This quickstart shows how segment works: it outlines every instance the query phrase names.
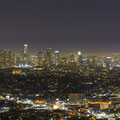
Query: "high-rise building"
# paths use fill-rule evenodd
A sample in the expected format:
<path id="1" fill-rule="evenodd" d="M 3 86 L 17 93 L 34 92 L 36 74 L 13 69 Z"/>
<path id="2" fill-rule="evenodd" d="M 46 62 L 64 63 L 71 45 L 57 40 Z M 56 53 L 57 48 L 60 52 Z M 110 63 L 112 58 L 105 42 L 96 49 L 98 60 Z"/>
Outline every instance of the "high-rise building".
<path id="1" fill-rule="evenodd" d="M 37 64 L 38 66 L 42 65 L 43 60 L 43 56 L 42 52 L 38 52 L 37 55 Z"/>
<path id="2" fill-rule="evenodd" d="M 112 63 L 112 57 L 106 57 L 105 64 L 106 62 L 106 67 L 109 68 L 111 63 Z"/>
<path id="3" fill-rule="evenodd" d="M 58 65 L 60 61 L 60 58 L 59 51 L 55 51 L 55 64 Z"/>
<path id="4" fill-rule="evenodd" d="M 28 49 L 28 45 L 26 44 L 24 44 L 24 48 L 23 57 L 23 65 L 28 64 L 29 64 L 29 60 Z"/>
<path id="5" fill-rule="evenodd" d="M 30 57 L 30 62 L 32 66 L 37 66 L 38 64 L 37 65 L 38 60 L 37 62 L 37 56 L 33 55 L 31 56 Z"/>
<path id="6" fill-rule="evenodd" d="M 15 61 L 15 57 L 13 52 L 8 49 L 4 49 L 6 50 L 0 50 L 0 68 L 4 68 L 13 66 Z"/>
<path id="7" fill-rule="evenodd" d="M 78 51 L 78 63 L 81 64 L 82 62 L 82 55 L 81 51 Z"/>
<path id="8" fill-rule="evenodd" d="M 26 65 L 31 64 L 30 59 L 30 57 L 28 53 L 28 45 L 26 44 L 24 44 L 24 49 L 21 53 L 19 57 L 17 55 L 16 61 L 16 65 L 19 66 L 28 66 Z"/>
<path id="9" fill-rule="evenodd" d="M 45 65 L 50 65 L 52 61 L 51 48 L 47 48 L 45 53 L 44 54 L 44 59 Z"/>
<path id="10" fill-rule="evenodd" d="M 24 44 L 24 55 L 27 56 L 28 54 L 28 45 L 26 44 Z"/>

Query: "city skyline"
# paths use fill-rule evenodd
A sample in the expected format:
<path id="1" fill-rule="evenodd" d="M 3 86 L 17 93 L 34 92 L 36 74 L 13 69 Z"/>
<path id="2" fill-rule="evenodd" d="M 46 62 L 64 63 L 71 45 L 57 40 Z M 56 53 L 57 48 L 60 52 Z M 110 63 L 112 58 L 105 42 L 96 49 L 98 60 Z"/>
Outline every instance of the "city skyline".
<path id="1" fill-rule="evenodd" d="M 120 0 L 47 0 L 1 0 L 0 3 L 0 120 L 77 120 L 120 120 L 120 14 Z"/>
<path id="2" fill-rule="evenodd" d="M 68 52 L 81 50 L 86 53 L 87 52 L 97 52 L 101 53 L 106 52 L 106 53 L 115 52 L 119 52 L 119 46 L 120 42 L 119 41 L 120 37 L 119 35 L 120 27 L 119 29 L 120 23 L 119 24 L 120 19 L 119 15 L 120 9 L 119 7 L 120 1 L 113 2 L 112 0 L 100 1 L 88 1 L 90 0 L 82 1 L 77 0 L 73 2 L 72 0 L 62 1 L 48 1 L 50 0 L 40 1 L 33 2 L 33 0 L 26 1 L 20 0 L 22 1 L 16 1 L 14 0 L 10 1 L 6 0 L 1 2 L 0 7 L 0 14 L 1 18 L 0 25 L 1 26 L 0 31 L 0 49 L 7 49 L 5 48 L 11 49 L 14 51 L 19 52 L 23 49 L 21 46 L 25 43 L 29 44 L 31 52 L 35 51 L 35 52 L 43 50 L 50 47 L 56 50 L 62 51 L 66 51 Z"/>
<path id="3" fill-rule="evenodd" d="M 27 54 L 32 55 L 38 55 L 36 54 L 40 52 L 44 53 L 47 51 L 45 50 L 50 48 L 53 55 L 54 54 L 57 52 L 60 52 L 61 55 L 66 56 L 67 54 L 67 56 L 71 54 L 77 54 L 75 55 L 83 53 L 85 55 L 92 56 L 96 55 L 94 56 L 105 55 L 112 55 L 110 56 L 115 55 L 119 55 L 120 53 L 120 52 L 94 52 L 96 51 L 92 52 L 88 51 L 84 51 L 81 49 L 79 49 L 75 50 L 74 48 L 68 51 L 67 49 L 65 50 L 56 49 L 52 48 L 51 47 L 47 48 L 42 49 L 40 48 L 41 49 L 35 48 L 35 49 L 31 51 L 32 47 L 30 46 L 28 46 L 30 45 L 26 43 L 24 44 L 23 44 L 19 50 L 18 52 L 17 50 L 17 52 L 12 49 L 7 48 L 5 47 L 6 48 L 1 48 L 0 50 L 5 50 L 3 51 L 9 50 L 13 52 L 15 53 L 13 54 L 19 55 L 23 52 L 24 54 L 25 50 L 25 46 L 27 46 Z M 81 53 L 78 53 L 79 52 Z"/>
<path id="4" fill-rule="evenodd" d="M 31 45 L 26 43 L 24 43 L 19 50 L 20 51 L 15 51 L 14 49 L 10 49 L 5 47 L 6 48 L 1 48 L 0 50 L 6 50 L 4 51 L 9 50 L 13 52 L 17 55 L 19 55 L 23 52 L 24 54 L 26 48 L 27 50 L 27 54 L 32 55 L 38 55 L 36 54 L 40 52 L 45 53 L 46 51 L 46 49 L 51 49 L 52 54 L 55 54 L 55 52 L 60 52 L 60 55 L 61 53 L 64 57 L 64 55 L 77 54 L 75 55 L 79 54 L 84 53 L 84 55 L 92 56 L 96 55 L 94 56 L 105 55 L 112 55 L 110 56 L 115 55 L 119 55 L 120 54 L 119 50 L 118 52 L 98 52 L 94 51 L 94 52 L 89 51 L 85 51 L 81 49 L 76 49 L 74 48 L 67 50 L 67 47 L 65 50 L 57 49 L 49 47 L 43 48 L 45 49 L 39 48 L 41 49 L 37 48 L 33 48 L 35 49 L 33 50 Z M 32 48 L 32 52 L 31 50 Z M 79 52 L 81 53 L 78 53 Z"/>

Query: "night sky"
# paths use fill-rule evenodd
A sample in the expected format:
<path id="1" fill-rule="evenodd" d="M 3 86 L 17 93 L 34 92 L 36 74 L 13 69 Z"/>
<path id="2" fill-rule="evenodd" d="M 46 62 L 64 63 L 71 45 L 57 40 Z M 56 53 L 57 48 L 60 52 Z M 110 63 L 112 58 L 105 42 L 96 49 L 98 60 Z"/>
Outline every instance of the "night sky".
<path id="1" fill-rule="evenodd" d="M 50 47 L 56 50 L 68 52 L 75 51 L 73 52 L 80 50 L 87 53 L 88 52 L 120 52 L 120 0 L 0 0 L 0 49 L 4 48 L 11 49 L 14 51 L 20 52 L 23 48 L 23 43 L 28 43 L 30 52 L 43 51 L 48 47 Z"/>

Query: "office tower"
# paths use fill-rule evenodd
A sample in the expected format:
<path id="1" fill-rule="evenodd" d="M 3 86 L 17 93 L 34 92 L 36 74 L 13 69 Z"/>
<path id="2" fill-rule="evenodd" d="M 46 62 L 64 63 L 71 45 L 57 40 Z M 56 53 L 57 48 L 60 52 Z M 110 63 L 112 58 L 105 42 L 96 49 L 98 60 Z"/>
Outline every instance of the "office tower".
<path id="1" fill-rule="evenodd" d="M 15 57 L 13 52 L 7 49 L 3 50 L 0 50 L 0 68 L 12 67 L 13 66 L 15 61 Z"/>
<path id="2" fill-rule="evenodd" d="M 110 57 L 106 57 L 105 64 L 106 62 L 106 67 L 109 68 L 111 63 L 112 63 L 112 58 Z"/>
<path id="3" fill-rule="evenodd" d="M 3 68 L 4 66 L 4 62 L 3 64 L 4 60 L 4 50 L 0 50 L 0 68 Z"/>
<path id="4" fill-rule="evenodd" d="M 4 52 L 4 59 L 5 67 L 9 67 L 14 65 L 14 53 L 11 51 L 7 49 L 5 49 Z"/>
<path id="5" fill-rule="evenodd" d="M 18 56 L 16 58 L 16 66 L 18 66 L 24 62 L 21 60 L 23 60 L 22 57 Z"/>
<path id="6" fill-rule="evenodd" d="M 44 62 L 43 60 L 44 65 L 45 65 L 49 64 L 46 62 L 48 62 L 47 57 L 47 53 L 45 51 L 44 56 Z"/>
<path id="7" fill-rule="evenodd" d="M 43 57 L 43 56 L 42 52 L 38 52 L 37 55 L 37 64 L 38 66 L 42 65 Z"/>
<path id="8" fill-rule="evenodd" d="M 58 65 L 60 61 L 60 58 L 59 51 L 55 51 L 55 64 Z"/>
<path id="9" fill-rule="evenodd" d="M 37 56 L 35 55 L 33 55 L 29 57 L 30 61 L 30 64 L 33 66 L 37 66 L 38 65 L 37 62 Z"/>
<path id="10" fill-rule="evenodd" d="M 51 58 L 52 60 L 51 56 L 52 58 L 51 53 L 51 48 L 47 48 L 45 53 L 44 54 L 44 59 L 45 65 L 51 65 Z"/>
<path id="11" fill-rule="evenodd" d="M 28 54 L 28 45 L 26 44 L 24 44 L 24 55 L 27 56 Z"/>
<path id="12" fill-rule="evenodd" d="M 24 56 L 22 56 L 23 62 L 23 63 L 21 64 L 26 65 L 30 62 L 29 61 L 28 48 L 28 45 L 26 44 L 24 44 L 24 50 L 22 55 Z"/>
<path id="13" fill-rule="evenodd" d="M 78 64 L 81 64 L 82 62 L 82 56 L 81 51 L 78 51 Z"/>
<path id="14" fill-rule="evenodd" d="M 16 65 L 15 64 L 15 55 L 11 50 L 10 55 L 10 66 Z"/>

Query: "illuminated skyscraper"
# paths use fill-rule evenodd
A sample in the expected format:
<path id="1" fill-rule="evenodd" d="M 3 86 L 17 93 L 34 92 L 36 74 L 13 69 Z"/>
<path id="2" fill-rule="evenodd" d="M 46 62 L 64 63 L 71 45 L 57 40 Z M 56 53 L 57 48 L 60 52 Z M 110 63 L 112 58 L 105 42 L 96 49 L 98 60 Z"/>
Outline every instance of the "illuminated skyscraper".
<path id="1" fill-rule="evenodd" d="M 52 58 L 51 52 L 51 48 L 47 48 L 45 53 L 44 54 L 44 59 L 45 65 L 50 65 L 52 60 L 50 59 L 52 59 L 51 56 Z"/>
<path id="2" fill-rule="evenodd" d="M 28 45 L 26 44 L 24 44 L 24 48 L 23 59 L 23 63 L 24 65 L 29 63 L 29 59 L 28 50 Z"/>
<path id="3" fill-rule="evenodd" d="M 42 65 L 43 57 L 43 56 L 42 52 L 38 52 L 37 55 L 37 63 L 38 67 L 40 65 Z"/>
<path id="4" fill-rule="evenodd" d="M 28 54 L 28 45 L 26 44 L 24 44 L 24 55 L 27 56 Z"/>
<path id="5" fill-rule="evenodd" d="M 58 65 L 60 61 L 60 58 L 59 51 L 55 51 L 55 64 Z"/>
<path id="6" fill-rule="evenodd" d="M 30 58 L 28 54 L 28 45 L 26 44 L 24 44 L 24 49 L 21 53 L 21 56 L 17 57 L 17 58 L 16 62 L 18 66 L 25 66 L 29 64 L 30 64 Z"/>
<path id="7" fill-rule="evenodd" d="M 35 66 L 39 65 L 37 63 L 37 56 L 33 55 L 29 57 L 30 59 L 30 61 L 31 65 Z"/>
<path id="8" fill-rule="evenodd" d="M 105 61 L 107 69 L 108 67 L 109 69 L 111 62 L 112 64 L 112 58 L 110 57 L 106 57 L 106 61 Z"/>
<path id="9" fill-rule="evenodd" d="M 9 67 L 14 65 L 15 60 L 14 53 L 8 49 L 4 49 L 6 50 L 0 50 L 0 68 L 4 68 Z"/>
<path id="10" fill-rule="evenodd" d="M 81 64 L 82 62 L 82 56 L 81 51 L 78 51 L 78 63 Z"/>

